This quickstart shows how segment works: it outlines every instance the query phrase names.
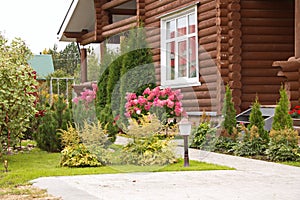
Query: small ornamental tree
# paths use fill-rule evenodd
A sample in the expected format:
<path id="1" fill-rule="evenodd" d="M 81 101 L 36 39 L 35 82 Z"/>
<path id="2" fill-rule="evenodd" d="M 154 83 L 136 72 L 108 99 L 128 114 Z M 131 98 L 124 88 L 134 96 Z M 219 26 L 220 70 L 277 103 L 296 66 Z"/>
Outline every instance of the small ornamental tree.
<path id="1" fill-rule="evenodd" d="M 35 71 L 29 66 L 27 61 L 31 58 L 32 54 L 26 45 L 25 42 L 18 38 L 13 40 L 11 44 L 7 44 L 7 40 L 0 34 L 0 138 L 2 138 L 2 142 L 0 144 L 0 152 L 3 148 L 4 144 L 8 149 L 10 145 L 14 145 L 18 140 L 22 138 L 23 133 L 30 127 L 30 120 L 38 112 L 35 108 L 37 92 L 37 82 L 35 79 Z"/>
<path id="2" fill-rule="evenodd" d="M 286 91 L 282 86 L 280 89 L 280 99 L 275 109 L 275 112 L 272 125 L 272 129 L 275 130 L 292 129 L 293 127 L 293 122 L 291 117 L 289 113 L 289 108 L 290 104 Z"/>
<path id="3" fill-rule="evenodd" d="M 234 104 L 232 100 L 232 96 L 231 91 L 229 86 L 227 84 L 225 94 L 224 103 L 222 111 L 222 115 L 224 119 L 222 123 L 222 127 L 230 136 L 233 132 L 235 126 L 236 128 L 236 111 L 234 107 Z"/>
<path id="4" fill-rule="evenodd" d="M 260 103 L 258 101 L 258 97 L 256 97 L 256 99 L 254 103 L 253 104 L 249 119 L 250 123 L 248 126 L 249 130 L 250 130 L 252 126 L 256 126 L 258 130 L 259 136 L 264 140 L 267 142 L 268 140 L 268 134 L 266 130 L 264 130 L 264 128 L 265 122 L 260 109 Z"/>

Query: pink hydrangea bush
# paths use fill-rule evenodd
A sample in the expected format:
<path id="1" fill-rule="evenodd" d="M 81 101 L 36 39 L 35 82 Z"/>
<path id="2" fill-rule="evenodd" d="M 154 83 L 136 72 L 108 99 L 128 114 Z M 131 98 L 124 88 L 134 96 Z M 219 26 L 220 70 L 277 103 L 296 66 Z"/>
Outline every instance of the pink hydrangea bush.
<path id="1" fill-rule="evenodd" d="M 90 108 L 89 107 L 89 104 L 93 102 L 94 101 L 96 97 L 96 93 L 98 89 L 97 84 L 92 84 L 92 90 L 88 89 L 84 89 L 84 91 L 80 93 L 80 96 L 78 97 L 73 98 L 72 100 L 73 104 L 74 102 L 77 106 L 80 101 L 84 104 L 86 109 Z"/>
<path id="2" fill-rule="evenodd" d="M 155 107 L 163 109 L 166 114 L 166 118 L 172 118 L 182 116 L 186 116 L 186 112 L 184 110 L 182 106 L 181 100 L 184 98 L 180 90 L 173 90 L 170 88 L 166 88 L 161 90 L 160 87 L 157 87 L 153 89 L 147 88 L 145 89 L 142 95 L 138 96 L 134 93 L 127 93 L 126 98 L 127 102 L 125 105 L 126 111 L 125 116 L 129 118 L 139 119 L 143 115 L 149 114 L 151 108 Z"/>

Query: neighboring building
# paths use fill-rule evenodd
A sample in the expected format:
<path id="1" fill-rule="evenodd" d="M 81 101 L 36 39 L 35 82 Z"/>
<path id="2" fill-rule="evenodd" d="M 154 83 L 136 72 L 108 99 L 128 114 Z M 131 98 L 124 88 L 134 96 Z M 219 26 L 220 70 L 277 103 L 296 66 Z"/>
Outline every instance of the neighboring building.
<path id="1" fill-rule="evenodd" d="M 83 46 L 92 43 L 98 43 L 102 45 L 105 39 L 139 25 L 139 21 L 143 21 L 146 28 L 149 28 L 147 39 L 153 50 L 153 58 L 156 69 L 157 84 L 166 87 L 181 88 L 184 94 L 183 104 L 190 115 L 200 115 L 203 110 L 212 114 L 220 114 L 225 84 L 229 84 L 232 90 L 236 110 L 240 112 L 248 108 L 258 95 L 260 103 L 266 105 L 274 105 L 278 101 L 280 88 L 283 83 L 289 87 L 289 94 L 292 106 L 299 104 L 300 96 L 300 13 L 300 0 L 159 0 L 73 0 L 66 16 L 58 33 L 60 41 L 75 41 Z M 81 48 L 82 72 L 86 71 L 86 50 Z M 83 73 L 82 83 L 86 80 Z"/>
<path id="2" fill-rule="evenodd" d="M 50 74 L 52 74 L 54 71 L 54 67 L 52 57 L 51 55 L 34 55 L 34 57 L 28 61 L 29 65 L 37 72 L 37 80 L 40 81 L 45 81 L 47 76 Z"/>

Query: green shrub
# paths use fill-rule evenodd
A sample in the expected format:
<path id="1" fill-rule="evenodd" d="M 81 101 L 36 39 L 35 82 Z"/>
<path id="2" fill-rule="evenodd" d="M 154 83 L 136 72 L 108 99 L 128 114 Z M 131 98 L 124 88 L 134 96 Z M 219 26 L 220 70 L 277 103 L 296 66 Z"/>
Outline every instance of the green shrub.
<path id="1" fill-rule="evenodd" d="M 255 125 L 252 125 L 250 131 L 247 128 L 243 127 L 242 130 L 243 134 L 242 135 L 241 141 L 239 142 L 233 147 L 234 155 L 243 156 L 247 156 L 264 155 L 264 153 L 267 147 L 264 140 L 260 137 L 259 130 Z"/>
<path id="2" fill-rule="evenodd" d="M 212 128 L 210 122 L 201 122 L 197 128 L 192 130 L 192 138 L 193 136 L 192 142 L 190 146 L 194 148 L 196 148 L 208 150 L 209 146 L 211 148 L 214 142 L 215 142 L 216 128 Z"/>
<path id="3" fill-rule="evenodd" d="M 256 99 L 254 103 L 253 104 L 251 112 L 249 118 L 250 124 L 248 125 L 248 129 L 250 129 L 254 126 L 258 129 L 259 137 L 267 143 L 269 140 L 269 136 L 268 132 L 264 129 L 265 123 L 264 119 L 262 115 L 262 113 L 260 109 L 260 104 L 258 101 L 258 97 L 256 97 Z"/>
<path id="4" fill-rule="evenodd" d="M 83 145 L 85 144 L 78 144 L 76 145 L 68 146 L 63 149 L 61 153 L 61 156 L 60 165 L 66 167 L 94 167 L 101 166 L 101 164 L 99 163 L 97 158 L 96 155 L 90 153 L 88 149 Z"/>
<path id="5" fill-rule="evenodd" d="M 293 122 L 291 117 L 289 114 L 289 108 L 290 104 L 286 91 L 282 86 L 280 89 L 280 99 L 275 109 L 275 112 L 272 125 L 272 129 L 276 130 L 280 130 L 288 128 L 288 129 L 292 129 L 293 127 Z"/>
<path id="6" fill-rule="evenodd" d="M 148 117 L 150 116 L 144 116 L 138 123 L 134 120 L 130 121 L 130 125 L 127 134 L 133 138 L 133 141 L 127 144 L 122 150 L 121 159 L 122 163 L 126 164 L 143 165 L 141 166 L 150 165 L 163 165 L 173 163 L 177 161 L 175 155 L 174 150 L 174 146 L 169 137 L 163 140 L 159 139 L 161 138 L 159 131 L 161 130 L 161 126 L 160 122 L 156 117 L 152 116 L 150 120 Z"/>
<path id="7" fill-rule="evenodd" d="M 271 130 L 270 133 L 270 138 L 269 147 L 266 152 L 267 155 L 270 160 L 275 161 L 292 161 L 299 160 L 300 158 L 300 150 L 298 145 L 298 141 L 299 137 L 297 131 L 292 129 L 286 128 L 287 129 L 277 130 Z"/>
<path id="8" fill-rule="evenodd" d="M 234 104 L 232 100 L 232 94 L 229 85 L 227 85 L 225 95 L 224 102 L 222 110 L 222 116 L 224 119 L 222 122 L 221 126 L 223 130 L 224 131 L 225 131 L 230 135 L 233 133 L 234 129 L 236 126 L 236 111 L 234 107 Z"/>
<path id="9" fill-rule="evenodd" d="M 33 135 L 33 136 L 37 143 L 37 146 L 41 149 L 50 152 L 58 152 L 62 150 L 61 142 L 60 140 L 60 136 L 58 133 L 58 129 L 66 130 L 68 125 L 68 123 L 72 122 L 72 115 L 70 107 L 69 109 L 69 104 L 64 100 L 64 96 L 61 95 L 56 102 L 55 101 L 51 107 L 47 107 L 46 110 L 45 116 L 40 118 L 39 126 L 37 130 Z"/>

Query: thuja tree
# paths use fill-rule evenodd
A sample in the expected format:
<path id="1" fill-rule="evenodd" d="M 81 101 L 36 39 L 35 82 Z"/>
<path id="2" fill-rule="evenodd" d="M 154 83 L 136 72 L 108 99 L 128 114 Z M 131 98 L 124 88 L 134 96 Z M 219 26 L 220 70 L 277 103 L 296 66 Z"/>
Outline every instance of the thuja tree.
<path id="1" fill-rule="evenodd" d="M 230 136 L 233 132 L 235 126 L 236 128 L 236 111 L 234 107 L 234 104 L 232 100 L 232 94 L 229 86 L 227 84 L 226 88 L 224 102 L 222 112 L 223 119 L 222 126 L 223 130 L 225 130 Z"/>
<path id="2" fill-rule="evenodd" d="M 120 99 L 119 108 L 119 113 L 118 113 L 120 117 L 119 121 L 126 124 L 125 112 L 126 94 L 127 93 L 135 92 L 137 95 L 141 95 L 146 88 L 150 88 L 151 89 L 155 87 L 155 74 L 151 50 L 148 45 L 146 41 L 146 34 L 144 28 L 140 28 L 138 29 L 134 29 L 130 31 L 129 36 L 126 41 L 126 45 L 124 48 L 125 53 L 123 58 L 121 72 L 121 76 L 119 94 Z"/>
<path id="3" fill-rule="evenodd" d="M 155 82 L 154 79 L 154 68 L 147 65 L 152 66 L 152 55 L 146 43 L 145 33 L 142 28 L 140 29 L 132 29 L 130 32 L 128 37 L 122 41 L 119 55 L 116 55 L 111 52 L 107 51 L 101 66 L 101 70 L 98 85 L 98 89 L 96 100 L 96 110 L 98 118 L 108 130 L 109 136 L 113 138 L 115 134 L 119 131 L 119 127 L 116 122 L 119 117 L 124 120 L 125 106 L 126 99 L 125 101 L 126 92 L 136 92 L 137 88 L 142 93 L 145 88 L 149 87 L 153 88 Z"/>
<path id="4" fill-rule="evenodd" d="M 0 137 L 1 141 L 0 146 L 0 150 L 11 145 L 14 145 L 21 137 L 30 125 L 30 119 L 35 116 L 36 111 L 35 107 L 37 87 L 37 82 L 35 79 L 35 73 L 32 68 L 28 65 L 27 61 L 31 58 L 32 54 L 26 45 L 25 42 L 18 38 L 14 39 L 9 45 L 7 40 L 0 33 Z"/>
<path id="5" fill-rule="evenodd" d="M 248 126 L 249 130 L 250 130 L 252 126 L 256 126 L 258 128 L 258 132 L 260 137 L 261 138 L 267 142 L 269 137 L 267 132 L 264 128 L 265 124 L 264 117 L 263 119 L 262 113 L 260 109 L 260 104 L 258 100 L 258 97 L 256 97 L 255 102 L 253 104 L 249 118 L 250 124 Z"/>
<path id="6" fill-rule="evenodd" d="M 285 87 L 281 87 L 279 93 L 280 91 L 280 99 L 275 109 L 275 112 L 272 125 L 272 129 L 275 130 L 291 129 L 293 128 L 293 124 L 291 116 L 289 114 L 289 109 L 290 103 L 285 89 L 283 88 Z"/>

